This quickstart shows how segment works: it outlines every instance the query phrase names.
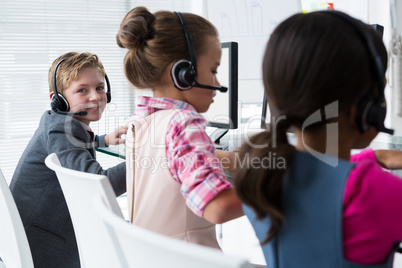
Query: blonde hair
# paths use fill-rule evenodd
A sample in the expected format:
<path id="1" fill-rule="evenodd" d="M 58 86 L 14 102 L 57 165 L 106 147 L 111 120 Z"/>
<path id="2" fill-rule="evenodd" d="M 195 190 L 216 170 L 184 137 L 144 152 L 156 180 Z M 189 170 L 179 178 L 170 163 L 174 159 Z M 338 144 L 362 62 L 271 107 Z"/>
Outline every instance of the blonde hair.
<path id="1" fill-rule="evenodd" d="M 56 82 L 57 92 L 63 95 L 65 89 L 69 87 L 73 81 L 77 80 L 79 75 L 80 71 L 87 68 L 92 68 L 96 69 L 105 77 L 105 72 L 104 68 L 97 55 L 87 52 L 83 53 L 73 52 L 68 52 L 56 58 L 49 69 L 48 78 L 49 88 L 49 92 L 53 92 L 53 76 L 54 70 L 57 64 L 63 59 L 66 59 L 58 66 L 56 74 Z"/>
<path id="2" fill-rule="evenodd" d="M 129 11 L 121 23 L 120 28 L 116 36 L 117 43 L 120 47 L 128 49 L 124 62 L 124 68 L 127 79 L 138 88 L 152 88 L 160 79 L 163 72 L 170 63 L 183 59 L 190 60 L 190 55 L 184 31 L 177 14 L 170 11 L 159 11 L 152 14 L 146 7 L 137 7 Z M 195 52 L 197 57 L 205 53 L 208 48 L 205 41 L 207 36 L 218 37 L 218 33 L 215 27 L 209 21 L 202 17 L 191 13 L 183 13 L 187 26 L 192 38 Z"/>

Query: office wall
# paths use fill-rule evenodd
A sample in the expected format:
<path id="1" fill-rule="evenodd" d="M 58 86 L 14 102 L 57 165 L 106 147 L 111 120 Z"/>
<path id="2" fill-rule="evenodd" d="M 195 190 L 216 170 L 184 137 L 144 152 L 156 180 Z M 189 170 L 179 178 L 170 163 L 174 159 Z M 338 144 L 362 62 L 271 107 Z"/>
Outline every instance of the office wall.
<path id="1" fill-rule="evenodd" d="M 277 25 L 286 18 L 295 13 L 300 12 L 300 0 L 289 0 L 275 1 L 261 0 L 245 1 L 241 0 L 225 1 L 204 0 L 205 4 L 204 15 L 207 18 L 218 28 L 221 41 L 236 41 L 239 45 L 239 99 L 242 104 L 254 103 L 261 104 L 263 99 L 263 90 L 261 69 L 263 56 L 266 44 L 271 33 Z"/>
<path id="2" fill-rule="evenodd" d="M 391 42 L 392 32 L 390 10 L 390 1 L 378 0 L 368 0 L 366 1 L 361 1 L 363 5 L 367 3 L 368 9 L 364 6 L 364 10 L 368 10 L 368 23 L 373 24 L 380 24 L 384 26 L 384 42 L 388 50 Z M 261 78 L 249 77 L 239 77 L 239 101 L 243 104 L 253 104 L 260 105 L 263 97 L 263 86 Z M 395 107 L 394 91 L 398 89 L 390 88 L 390 82 L 391 76 L 387 74 L 388 83 L 385 90 L 386 97 L 388 101 L 388 111 L 385 125 L 394 127 L 397 130 L 395 134 L 401 136 L 402 134 L 402 117 L 396 116 L 393 107 Z M 211 20 L 211 4 L 215 1 L 203 0 L 203 10 L 202 15 Z M 247 64 L 258 67 L 260 63 L 259 59 L 254 59 L 250 56 L 256 53 L 251 53 L 247 55 L 239 55 L 239 59 L 243 57 L 247 57 Z M 397 17 L 402 18 L 402 0 L 395 0 L 397 7 Z M 397 33 L 402 34 L 402 19 L 398 19 Z M 267 0 L 255 1 L 261 4 L 264 4 L 271 2 Z M 244 53 L 244 50 L 239 49 L 239 53 Z M 249 52 L 254 48 L 250 47 Z M 240 59 L 238 64 L 242 64 Z M 264 40 L 264 46 L 267 41 Z M 290 14 L 294 11 L 292 10 L 289 14 Z M 243 42 L 239 47 L 244 44 Z"/>
<path id="3" fill-rule="evenodd" d="M 391 43 L 392 33 L 391 19 L 390 12 L 390 1 L 376 0 L 369 0 L 369 23 L 374 24 L 380 24 L 384 26 L 384 33 L 383 40 L 385 45 L 389 51 Z M 395 116 L 393 116 L 393 110 L 394 102 L 392 98 L 394 89 L 390 86 L 393 83 L 389 80 L 391 79 L 390 72 L 391 68 L 390 59 L 388 63 L 387 76 L 387 84 L 385 88 L 385 96 L 388 102 L 387 109 L 387 115 L 386 119 L 385 124 L 388 127 L 396 128 L 395 135 L 402 135 L 402 128 L 398 127 L 395 121 Z"/>
<path id="4" fill-rule="evenodd" d="M 7 180 L 11 179 L 19 158 L 38 125 L 41 116 L 45 110 L 49 109 L 48 68 L 56 57 L 68 51 L 92 52 L 97 54 L 102 61 L 109 78 L 112 88 L 112 102 L 108 104 L 101 120 L 91 125 L 92 129 L 99 134 L 108 133 L 120 125 L 124 125 L 134 110 L 134 99 L 136 94 L 144 94 L 144 91 L 136 91 L 126 79 L 123 70 L 123 60 L 127 51 L 118 47 L 116 43 L 116 34 L 121 21 L 128 11 L 135 6 L 145 5 L 153 12 L 161 9 L 200 13 L 197 8 L 198 0 L 160 0 L 156 1 L 140 0 L 88 0 L 84 1 L 76 0 L 65 1 L 37 0 L 0 0 L 0 123 L 1 127 L 0 136 L 0 166 Z M 110 166 L 105 156 L 104 167 Z M 98 154 L 99 161 L 104 155 Z"/>
<path id="5" fill-rule="evenodd" d="M 402 83 L 398 84 L 397 80 L 402 80 L 402 68 L 396 68 L 397 60 L 402 61 L 402 50 L 399 50 L 399 58 L 394 54 L 390 59 L 389 66 L 388 85 L 386 89 L 388 104 L 388 111 L 387 120 L 391 126 L 395 129 L 395 136 L 402 136 L 402 116 L 397 114 L 397 110 L 402 104 L 402 100 L 397 98 L 398 94 L 400 97 L 402 94 Z M 395 14 L 397 18 L 393 21 L 396 22 L 396 30 L 394 34 L 389 30 L 388 49 L 395 48 L 392 44 L 392 36 L 397 37 L 398 35 L 399 39 L 402 34 L 402 1 L 398 0 L 394 0 L 396 9 Z M 389 28 L 391 28 L 391 19 L 390 12 L 384 11 L 382 13 L 384 18 L 388 18 L 389 24 Z M 379 2 L 376 8 L 381 8 L 381 4 Z M 400 42 L 398 47 L 402 48 Z M 386 1 L 388 3 L 392 1 Z"/>

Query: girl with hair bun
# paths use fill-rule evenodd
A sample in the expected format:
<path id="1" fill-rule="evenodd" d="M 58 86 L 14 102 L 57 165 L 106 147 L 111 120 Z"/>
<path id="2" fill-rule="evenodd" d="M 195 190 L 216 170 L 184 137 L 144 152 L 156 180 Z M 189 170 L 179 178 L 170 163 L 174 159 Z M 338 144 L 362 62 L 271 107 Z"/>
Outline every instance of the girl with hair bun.
<path id="1" fill-rule="evenodd" d="M 240 201 L 226 178 L 219 159 L 233 156 L 229 153 L 217 152 L 205 129 L 208 122 L 199 114 L 207 111 L 215 95 L 215 91 L 190 84 L 188 90 L 183 90 L 181 79 L 196 79 L 197 83 L 219 87 L 216 75 L 220 61 L 221 51 L 217 30 L 209 21 L 195 14 L 160 11 L 153 14 L 144 7 L 136 7 L 129 12 L 123 20 L 116 38 L 119 46 L 128 50 L 124 63 L 125 74 L 130 82 L 139 89 L 152 89 L 153 97 L 137 97 L 136 102 L 136 109 L 127 133 L 126 150 L 128 202 L 130 218 L 132 223 L 159 233 L 182 240 L 212 247 L 219 248 L 216 238 L 215 224 L 225 222 L 243 215 Z M 174 69 L 183 67 L 177 63 L 181 60 L 191 61 L 190 50 L 187 43 L 184 25 L 191 37 L 197 61 L 195 77 L 178 77 Z M 180 20 L 180 13 L 183 17 L 184 23 Z"/>
<path id="2" fill-rule="evenodd" d="M 265 91 L 274 121 L 268 130 L 254 136 L 248 144 L 244 144 L 240 151 L 240 159 L 246 159 L 245 163 L 254 164 L 253 168 L 241 168 L 234 173 L 234 185 L 240 199 L 244 202 L 243 209 L 252 224 L 261 243 L 268 267 L 392 267 L 394 247 L 402 238 L 402 212 L 402 179 L 381 168 L 372 149 L 367 149 L 351 157 L 351 150 L 366 148 L 380 131 L 390 133 L 384 126 L 385 112 L 384 85 L 387 62 L 387 53 L 380 37 L 371 27 L 343 13 L 334 11 L 320 11 L 306 14 L 295 14 L 278 25 L 270 37 L 263 60 L 263 78 Z M 288 141 L 286 132 L 291 126 L 297 135 L 297 144 L 293 147 Z M 263 165 L 269 156 L 276 158 L 276 166 Z"/>

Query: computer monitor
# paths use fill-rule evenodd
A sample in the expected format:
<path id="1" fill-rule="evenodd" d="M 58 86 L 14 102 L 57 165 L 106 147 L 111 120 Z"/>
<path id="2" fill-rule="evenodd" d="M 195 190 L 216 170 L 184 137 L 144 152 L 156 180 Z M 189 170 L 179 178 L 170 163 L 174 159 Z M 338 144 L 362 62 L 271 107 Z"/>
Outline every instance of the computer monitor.
<path id="1" fill-rule="evenodd" d="M 266 127 L 269 122 L 269 117 L 267 118 L 268 105 L 266 97 L 264 92 L 264 95 L 262 105 L 261 123 L 261 127 L 262 129 L 266 129 Z M 383 38 L 384 27 L 382 25 L 376 24 L 371 24 L 370 26 L 377 31 L 379 35 Z"/>
<path id="2" fill-rule="evenodd" d="M 270 122 L 266 120 L 270 118 L 267 116 L 268 106 L 267 100 L 265 94 L 266 93 L 264 93 L 262 105 L 261 123 L 261 125 L 260 123 L 261 129 L 266 129 L 267 125 Z"/>
<path id="3" fill-rule="evenodd" d="M 383 37 L 384 27 L 382 25 L 376 24 L 371 24 L 370 26 L 377 31 L 377 32 L 381 37 L 382 39 Z"/>
<path id="4" fill-rule="evenodd" d="M 218 68 L 217 79 L 222 86 L 228 87 L 228 91 L 224 93 L 216 90 L 216 96 L 214 97 L 214 101 L 210 106 L 207 112 L 202 114 L 207 120 L 210 127 L 213 127 L 227 129 L 237 129 L 238 125 L 238 46 L 237 42 L 221 42 L 222 53 L 220 65 Z"/>

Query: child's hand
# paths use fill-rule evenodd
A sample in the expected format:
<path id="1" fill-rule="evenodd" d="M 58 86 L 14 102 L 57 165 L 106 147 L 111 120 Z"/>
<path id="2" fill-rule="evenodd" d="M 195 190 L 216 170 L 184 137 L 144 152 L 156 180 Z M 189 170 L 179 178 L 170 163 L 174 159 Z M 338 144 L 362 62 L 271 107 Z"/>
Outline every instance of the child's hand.
<path id="1" fill-rule="evenodd" d="M 121 136 L 127 133 L 128 127 L 126 126 L 119 126 L 119 127 L 109 134 L 105 136 L 105 142 L 107 146 L 112 145 L 116 145 L 120 144 L 125 143 L 125 139 L 122 139 Z"/>
<path id="2" fill-rule="evenodd" d="M 391 170 L 402 169 L 402 151 L 396 150 L 374 150 L 374 152 L 378 162 L 384 167 Z"/>
<path id="3" fill-rule="evenodd" d="M 224 171 L 233 171 L 236 167 L 236 152 L 227 151 L 217 150 L 219 149 L 215 150 L 215 153 L 220 161 L 222 165 Z"/>

